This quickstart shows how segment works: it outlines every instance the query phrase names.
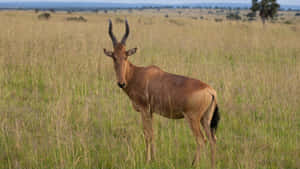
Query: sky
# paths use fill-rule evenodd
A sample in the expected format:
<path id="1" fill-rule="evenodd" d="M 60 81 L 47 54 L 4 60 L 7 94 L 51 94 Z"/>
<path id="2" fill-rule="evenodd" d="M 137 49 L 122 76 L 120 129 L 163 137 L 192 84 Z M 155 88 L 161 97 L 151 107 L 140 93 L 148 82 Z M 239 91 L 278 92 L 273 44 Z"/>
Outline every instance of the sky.
<path id="1" fill-rule="evenodd" d="M 82 1 L 84 0 L 0 0 L 0 2 L 26 2 L 24 1 L 37 2 L 35 1 L 43 2 L 48 1 L 63 2 L 104 2 L 127 3 L 160 3 L 167 4 L 186 3 L 249 3 L 250 5 L 251 1 L 252 0 L 108 0 L 88 0 Z M 300 5 L 300 0 L 277 0 L 279 4 L 292 5 Z"/>

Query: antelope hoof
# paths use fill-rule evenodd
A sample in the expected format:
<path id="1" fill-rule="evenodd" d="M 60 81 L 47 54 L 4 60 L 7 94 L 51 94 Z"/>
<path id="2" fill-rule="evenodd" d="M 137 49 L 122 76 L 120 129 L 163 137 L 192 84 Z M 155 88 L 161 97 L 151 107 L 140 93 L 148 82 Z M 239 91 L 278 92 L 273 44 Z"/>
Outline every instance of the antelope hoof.
<path id="1" fill-rule="evenodd" d="M 198 161 L 194 159 L 192 163 L 192 166 L 190 167 L 196 167 L 198 163 Z"/>
<path id="2" fill-rule="evenodd" d="M 196 167 L 199 161 L 199 159 L 196 155 L 192 163 L 192 167 Z"/>

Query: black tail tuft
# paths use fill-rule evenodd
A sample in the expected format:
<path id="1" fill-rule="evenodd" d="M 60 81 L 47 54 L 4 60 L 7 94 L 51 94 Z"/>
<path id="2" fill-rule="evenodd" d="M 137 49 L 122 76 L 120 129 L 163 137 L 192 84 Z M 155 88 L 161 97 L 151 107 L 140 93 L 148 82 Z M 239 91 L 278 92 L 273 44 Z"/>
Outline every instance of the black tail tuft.
<path id="1" fill-rule="evenodd" d="M 212 130 L 216 131 L 217 129 L 220 118 L 219 109 L 218 110 L 218 105 L 216 105 L 216 108 L 215 108 L 213 116 L 211 122 L 210 126 Z"/>

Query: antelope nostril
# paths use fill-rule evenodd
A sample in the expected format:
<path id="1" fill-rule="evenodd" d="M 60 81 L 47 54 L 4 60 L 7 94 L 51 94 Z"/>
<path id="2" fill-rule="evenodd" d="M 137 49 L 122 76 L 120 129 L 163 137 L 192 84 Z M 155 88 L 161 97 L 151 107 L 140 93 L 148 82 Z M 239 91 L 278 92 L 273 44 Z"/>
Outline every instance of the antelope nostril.
<path id="1" fill-rule="evenodd" d="M 124 88 L 125 87 L 125 83 L 122 83 L 118 82 L 118 86 L 121 88 Z"/>

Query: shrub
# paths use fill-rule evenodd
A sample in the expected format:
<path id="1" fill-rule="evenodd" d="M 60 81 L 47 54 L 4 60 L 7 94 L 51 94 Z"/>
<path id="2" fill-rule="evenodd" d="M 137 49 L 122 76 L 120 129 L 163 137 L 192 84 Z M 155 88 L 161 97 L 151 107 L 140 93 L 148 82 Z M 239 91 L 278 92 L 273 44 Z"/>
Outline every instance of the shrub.
<path id="1" fill-rule="evenodd" d="M 242 19 L 240 15 L 236 13 L 230 13 L 225 17 L 229 20 L 241 20 Z"/>
<path id="2" fill-rule="evenodd" d="M 45 12 L 47 13 L 40 13 L 42 14 L 38 15 L 38 19 L 42 20 L 46 20 L 50 19 L 51 15 L 52 14 Z"/>
<path id="3" fill-rule="evenodd" d="M 224 20 L 221 18 L 215 18 L 215 22 L 222 22 Z"/>
<path id="4" fill-rule="evenodd" d="M 288 20 L 283 23 L 285 24 L 293 24 L 292 21 Z"/>
<path id="5" fill-rule="evenodd" d="M 74 21 L 83 22 L 87 22 L 87 19 L 83 18 L 85 17 L 80 16 L 78 17 L 69 17 L 65 19 L 68 21 Z"/>
<path id="6" fill-rule="evenodd" d="M 251 18 L 256 17 L 256 12 L 249 12 L 246 16 L 246 17 Z"/>

